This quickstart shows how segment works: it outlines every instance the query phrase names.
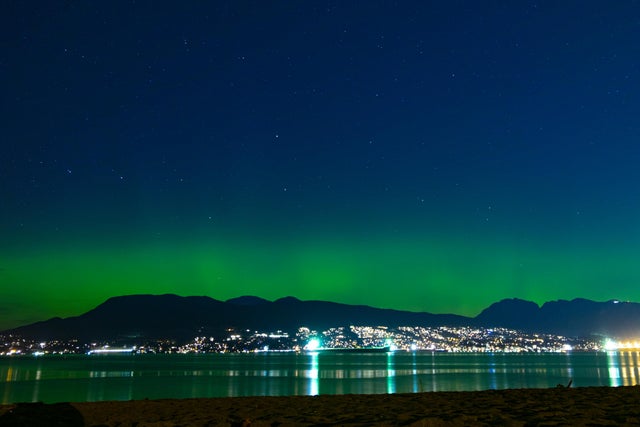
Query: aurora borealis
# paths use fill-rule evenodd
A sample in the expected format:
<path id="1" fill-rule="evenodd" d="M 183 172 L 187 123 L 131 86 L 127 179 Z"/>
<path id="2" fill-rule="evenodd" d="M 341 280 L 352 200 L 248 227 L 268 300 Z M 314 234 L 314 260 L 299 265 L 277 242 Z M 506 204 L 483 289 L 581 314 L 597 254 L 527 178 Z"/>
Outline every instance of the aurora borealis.
<path id="1" fill-rule="evenodd" d="M 2 123 L 0 165 L 0 329 L 57 316 L 77 315 L 111 296 L 138 293 L 202 295 L 223 299 L 250 294 L 272 299 L 287 296 L 409 310 L 474 315 L 494 301 L 513 296 L 538 302 L 576 297 L 640 301 L 640 129 L 637 118 L 640 107 L 640 5 L 634 2 L 542 2 L 509 4 L 466 2 L 303 2 L 294 4 L 263 2 L 225 1 L 168 5 L 150 2 L 80 3 L 2 6 L 0 64 Z"/>

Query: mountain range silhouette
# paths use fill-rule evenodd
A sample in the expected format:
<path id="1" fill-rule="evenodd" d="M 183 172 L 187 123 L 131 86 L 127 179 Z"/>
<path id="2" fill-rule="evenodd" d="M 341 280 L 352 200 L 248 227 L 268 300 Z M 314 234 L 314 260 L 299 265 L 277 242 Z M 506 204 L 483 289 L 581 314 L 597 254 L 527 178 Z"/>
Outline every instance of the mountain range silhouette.
<path id="1" fill-rule="evenodd" d="M 362 305 L 352 305 L 323 301 L 303 301 L 291 296 L 271 301 L 255 296 L 244 296 L 223 301 L 203 296 L 181 296 L 166 294 L 162 295 L 133 295 L 112 297 L 93 309 L 79 316 L 64 318 L 54 318 L 1 332 L 36 339 L 63 339 L 76 338 L 85 340 L 127 338 L 164 338 L 190 340 L 195 336 L 224 334 L 227 330 L 294 331 L 303 326 L 318 330 L 347 325 L 422 326 L 426 327 L 449 326 L 502 327 L 537 333 L 550 333 L 567 336 L 581 336 L 600 335 L 614 337 L 636 337 L 640 335 L 640 303 L 612 301 L 598 302 L 585 299 L 562 300 L 547 302 L 540 306 L 536 303 L 519 299 L 506 299 L 492 304 L 474 318 L 452 314 L 439 314 L 383 309 Z"/>

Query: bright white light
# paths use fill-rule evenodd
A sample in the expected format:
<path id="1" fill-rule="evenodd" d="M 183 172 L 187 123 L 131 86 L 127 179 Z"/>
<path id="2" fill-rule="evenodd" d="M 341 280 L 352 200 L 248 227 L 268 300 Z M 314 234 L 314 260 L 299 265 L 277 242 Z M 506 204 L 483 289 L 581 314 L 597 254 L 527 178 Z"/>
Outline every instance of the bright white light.
<path id="1" fill-rule="evenodd" d="M 97 349 L 92 350 L 87 353 L 89 354 L 98 353 L 130 353 L 134 351 L 134 349 L 132 348 L 106 348 L 109 346 L 105 346 L 105 348 Z"/>
<path id="2" fill-rule="evenodd" d="M 564 344 L 562 347 L 562 351 L 571 351 L 573 350 L 572 346 L 568 344 Z"/>
<path id="3" fill-rule="evenodd" d="M 303 348 L 306 350 L 313 351 L 317 350 L 320 346 L 320 342 L 319 339 L 315 338 L 311 338 L 313 339 L 310 339 L 306 346 Z"/>
<path id="4" fill-rule="evenodd" d="M 415 351 L 417 350 L 417 346 L 414 342 L 410 347 L 411 351 Z"/>
<path id="5" fill-rule="evenodd" d="M 618 349 L 619 347 L 618 343 L 609 339 L 608 338 L 604 345 L 605 350 L 610 351 L 614 351 Z"/>
<path id="6" fill-rule="evenodd" d="M 392 339 L 388 338 L 385 341 L 385 346 L 388 347 L 389 347 L 389 351 L 395 351 L 398 349 L 397 347 L 394 343 Z"/>

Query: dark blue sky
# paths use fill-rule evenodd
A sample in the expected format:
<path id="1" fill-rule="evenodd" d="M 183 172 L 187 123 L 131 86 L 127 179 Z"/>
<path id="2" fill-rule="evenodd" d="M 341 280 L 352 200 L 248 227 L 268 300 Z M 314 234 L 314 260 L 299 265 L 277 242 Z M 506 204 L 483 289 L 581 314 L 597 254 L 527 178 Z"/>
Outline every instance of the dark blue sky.
<path id="1" fill-rule="evenodd" d="M 55 289 L 62 295 L 84 287 L 99 287 L 66 306 L 63 297 L 53 305 L 60 310 L 79 310 L 110 294 L 149 291 L 204 294 L 222 298 L 250 292 L 273 298 L 283 294 L 433 311 L 477 311 L 487 302 L 512 295 L 538 300 L 575 297 L 640 299 L 636 286 L 640 271 L 635 261 L 640 233 L 640 154 L 638 116 L 640 109 L 640 3 L 634 2 L 301 2 L 291 3 L 226 1 L 171 4 L 160 2 L 10 2 L 2 5 L 0 64 L 2 124 L 0 243 L 0 287 L 25 290 L 11 295 L 12 305 L 35 312 L 47 304 L 32 298 L 32 290 Z M 188 280 L 168 279 L 158 285 L 158 276 L 125 264 L 116 254 L 129 253 L 132 259 L 151 248 L 155 261 L 193 272 L 201 267 L 174 262 L 175 251 L 212 261 L 202 274 Z M 113 268 L 108 280 L 73 259 L 72 253 L 91 254 Z M 390 301 L 385 289 L 399 269 L 399 295 Z M 280 269 L 253 272 L 250 265 L 269 264 L 280 259 Z M 63 256 L 50 270 L 43 269 L 41 257 Z M 345 252 L 363 256 L 360 264 L 333 255 Z M 310 266 L 295 259 L 301 252 L 318 261 Z M 233 254 L 225 262 L 215 257 L 219 252 Z M 367 259 L 387 273 L 380 276 Z M 71 275 L 77 284 L 64 285 Z"/>

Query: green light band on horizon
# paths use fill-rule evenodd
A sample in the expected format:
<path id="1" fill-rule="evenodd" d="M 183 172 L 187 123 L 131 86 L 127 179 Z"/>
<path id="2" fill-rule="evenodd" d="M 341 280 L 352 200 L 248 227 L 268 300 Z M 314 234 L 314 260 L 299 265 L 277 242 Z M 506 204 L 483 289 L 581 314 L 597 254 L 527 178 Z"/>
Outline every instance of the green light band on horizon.
<path id="1" fill-rule="evenodd" d="M 135 244 L 97 248 L 89 242 L 78 242 L 77 247 L 20 254 L 4 254 L 5 267 L 0 278 L 7 299 L 20 308 L 22 319 L 10 322 L 15 313 L 5 310 L 4 317 L 5 327 L 17 326 L 20 322 L 42 320 L 54 316 L 78 315 L 92 308 L 111 296 L 144 293 L 155 294 L 204 295 L 223 300 L 242 295 L 255 295 L 271 300 L 290 295 L 305 300 L 314 299 L 405 310 L 460 314 L 474 316 L 490 304 L 502 298 L 517 297 L 541 303 L 551 299 L 583 297 L 599 300 L 611 298 L 607 284 L 615 283 L 619 299 L 640 300 L 640 291 L 630 285 L 640 280 L 640 268 L 622 249 L 620 254 L 585 248 L 580 251 L 543 248 L 515 248 L 507 245 L 437 241 L 427 238 L 382 238 L 371 241 L 355 240 L 272 241 L 210 242 L 179 242 L 157 246 Z"/>

